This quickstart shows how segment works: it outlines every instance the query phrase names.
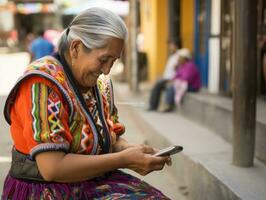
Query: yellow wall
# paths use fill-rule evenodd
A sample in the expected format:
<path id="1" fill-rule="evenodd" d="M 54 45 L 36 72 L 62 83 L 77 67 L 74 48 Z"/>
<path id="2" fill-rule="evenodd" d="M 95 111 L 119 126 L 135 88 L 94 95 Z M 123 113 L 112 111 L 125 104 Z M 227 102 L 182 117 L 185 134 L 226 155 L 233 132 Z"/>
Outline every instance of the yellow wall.
<path id="1" fill-rule="evenodd" d="M 194 44 L 194 0 L 182 0 L 180 1 L 181 5 L 180 13 L 181 21 L 181 25 L 180 23 L 181 29 L 181 40 L 184 48 L 188 48 L 193 54 L 194 50 L 193 48 Z"/>
<path id="2" fill-rule="evenodd" d="M 167 57 L 167 51 L 168 29 L 168 15 L 167 10 L 168 6 L 168 1 L 162 0 L 141 0 L 141 28 L 143 32 L 144 36 L 144 47 L 148 57 L 148 66 L 149 80 L 153 81 L 154 80 L 163 73 Z"/>

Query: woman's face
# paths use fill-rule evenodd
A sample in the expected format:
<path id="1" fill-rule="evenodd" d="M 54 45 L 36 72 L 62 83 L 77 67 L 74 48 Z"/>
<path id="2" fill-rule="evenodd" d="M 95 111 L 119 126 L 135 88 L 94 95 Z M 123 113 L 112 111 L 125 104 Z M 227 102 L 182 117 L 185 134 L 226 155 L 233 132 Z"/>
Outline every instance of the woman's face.
<path id="1" fill-rule="evenodd" d="M 115 60 L 119 58 L 123 49 L 124 41 L 120 39 L 116 38 L 111 38 L 107 40 L 107 44 L 105 47 L 98 49 L 94 49 L 89 52 L 80 40 L 73 41 L 70 48 L 71 59 L 72 63 L 71 68 L 75 79 L 79 87 L 82 91 L 86 91 L 87 89 L 96 85 L 98 77 L 102 74 L 109 74 Z"/>

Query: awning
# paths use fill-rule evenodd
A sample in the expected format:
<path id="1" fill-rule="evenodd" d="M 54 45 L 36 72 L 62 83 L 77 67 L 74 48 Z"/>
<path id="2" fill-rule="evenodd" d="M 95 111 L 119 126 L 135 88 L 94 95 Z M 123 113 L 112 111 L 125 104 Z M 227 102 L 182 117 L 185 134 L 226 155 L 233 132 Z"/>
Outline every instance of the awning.
<path id="1" fill-rule="evenodd" d="M 17 13 L 26 14 L 43 13 L 54 13 L 56 10 L 57 6 L 54 4 L 50 4 L 34 3 L 18 3 L 20 4 L 16 4 L 16 11 Z"/>
<path id="2" fill-rule="evenodd" d="M 86 9 L 94 7 L 98 7 L 105 8 L 121 16 L 125 16 L 128 15 L 129 11 L 129 2 L 127 1 L 121 1 L 103 0 L 88 0 L 84 3 L 80 3 L 80 5 L 64 9 L 63 14 L 66 15 L 75 15 Z"/>

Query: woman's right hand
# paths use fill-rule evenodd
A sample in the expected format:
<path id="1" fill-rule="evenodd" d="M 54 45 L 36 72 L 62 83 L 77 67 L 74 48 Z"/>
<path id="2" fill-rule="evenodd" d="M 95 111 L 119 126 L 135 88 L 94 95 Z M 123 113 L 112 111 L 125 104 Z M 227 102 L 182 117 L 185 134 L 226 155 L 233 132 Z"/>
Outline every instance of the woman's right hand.
<path id="1" fill-rule="evenodd" d="M 156 152 L 153 148 L 146 145 L 137 145 L 129 148 L 119 153 L 123 154 L 123 158 L 121 159 L 125 159 L 125 164 L 126 162 L 125 168 L 131 169 L 132 170 L 144 176 L 153 171 L 158 170 L 162 170 L 164 166 L 167 162 L 169 162 L 170 157 L 169 156 L 159 157 L 153 156 L 154 152 L 155 154 Z"/>

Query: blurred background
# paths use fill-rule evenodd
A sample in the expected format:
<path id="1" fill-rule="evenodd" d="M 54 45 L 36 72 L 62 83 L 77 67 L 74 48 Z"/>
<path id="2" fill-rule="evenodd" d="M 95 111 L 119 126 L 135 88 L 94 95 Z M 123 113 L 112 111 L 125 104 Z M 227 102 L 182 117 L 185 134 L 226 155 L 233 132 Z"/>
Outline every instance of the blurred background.
<path id="1" fill-rule="evenodd" d="M 15 53 L 16 52 L 27 52 L 31 41 L 36 37 L 36 32 L 40 29 L 45 30 L 45 37 L 55 45 L 62 30 L 67 27 L 72 18 L 78 13 L 83 10 L 90 7 L 97 6 L 108 8 L 118 14 L 124 19 L 128 26 L 132 36 L 135 31 L 137 35 L 137 49 L 134 48 L 129 40 L 127 47 L 129 47 L 123 60 L 123 65 L 130 65 L 131 55 L 134 50 L 138 50 L 138 77 L 139 81 L 153 81 L 159 77 L 163 72 L 168 53 L 168 41 L 172 40 L 179 41 L 182 46 L 189 49 L 193 55 L 195 61 L 199 68 L 202 79 L 202 83 L 209 92 L 219 94 L 232 96 L 232 78 L 234 54 L 233 52 L 234 36 L 233 28 L 235 23 L 234 18 L 234 0 L 213 1 L 211 0 L 168 0 L 161 1 L 143 0 L 138 0 L 134 9 L 130 7 L 130 1 L 93 0 L 0 0 L 0 46 L 3 52 Z M 265 82 L 263 74 L 261 54 L 262 54 L 266 28 L 265 0 L 258 0 L 258 10 L 256 18 L 258 43 L 257 48 L 257 87 L 258 95 L 262 95 L 266 93 Z M 133 75 L 128 66 L 123 69 L 118 68 L 123 71 L 124 75 L 120 77 L 124 81 L 131 81 Z M 134 14 L 136 20 L 132 26 L 132 14 Z"/>
<path id="2" fill-rule="evenodd" d="M 181 156 L 172 169 L 167 171 L 167 176 L 158 175 L 151 178 L 151 182 L 165 190 L 172 199 L 265 199 L 266 176 L 266 55 L 266 14 L 266 0 L 250 0 L 155 0 L 72 0 L 0 0 L 0 76 L 1 114 L 3 109 L 5 98 L 15 82 L 30 61 L 29 51 L 31 42 L 36 38 L 38 30 L 43 29 L 45 38 L 55 46 L 61 33 L 78 13 L 85 9 L 92 7 L 103 7 L 111 10 L 121 16 L 129 28 L 129 37 L 122 57 L 115 65 L 112 70 L 112 75 L 117 88 L 118 105 L 124 113 L 133 112 L 131 116 L 121 113 L 129 127 L 129 139 L 134 141 L 152 144 L 162 147 L 174 141 L 183 141 L 183 147 L 187 143 L 188 152 Z M 158 113 L 147 114 L 144 110 L 153 83 L 162 76 L 169 53 L 168 41 L 177 41 L 181 47 L 189 49 L 200 73 L 202 86 L 199 93 L 186 95 L 182 106 L 176 113 L 162 116 Z M 10 160 L 9 151 L 11 144 L 8 132 L 8 127 L 1 116 L 1 137 L 3 137 L 0 163 L 2 181 L 8 169 Z M 239 127 L 251 132 L 251 137 L 237 135 Z M 246 139 L 247 148 L 238 146 L 238 137 Z M 238 160 L 244 159 L 246 153 L 249 157 L 249 165 L 239 164 Z M 179 130 L 185 135 L 166 135 L 178 132 L 181 122 L 187 129 Z M 140 116 L 142 122 L 146 120 L 148 124 L 136 127 Z M 166 188 L 166 182 L 171 179 L 170 186 Z M 145 132 L 158 132 L 156 136 Z M 235 91 L 240 91 L 240 95 L 238 99 Z M 134 129 L 138 131 L 140 135 L 134 135 Z M 205 147 L 200 146 L 196 141 L 200 141 Z M 250 106 L 245 102 L 255 102 Z M 238 119 L 239 114 L 246 119 Z M 218 161 L 210 163 L 209 159 Z M 239 98 L 245 99 L 244 103 Z M 237 105 L 243 105 L 240 109 Z M 152 129 L 146 128 L 151 125 Z"/>

